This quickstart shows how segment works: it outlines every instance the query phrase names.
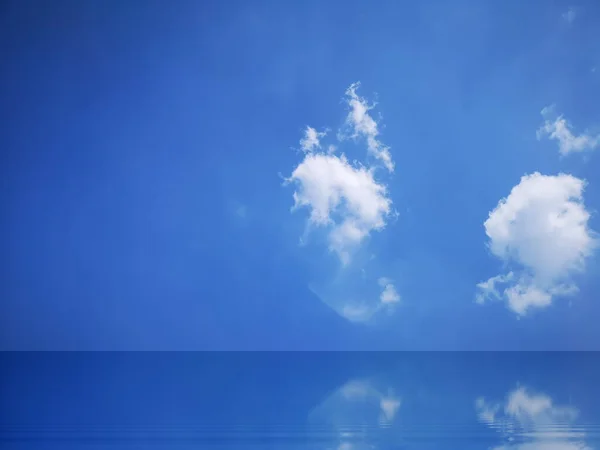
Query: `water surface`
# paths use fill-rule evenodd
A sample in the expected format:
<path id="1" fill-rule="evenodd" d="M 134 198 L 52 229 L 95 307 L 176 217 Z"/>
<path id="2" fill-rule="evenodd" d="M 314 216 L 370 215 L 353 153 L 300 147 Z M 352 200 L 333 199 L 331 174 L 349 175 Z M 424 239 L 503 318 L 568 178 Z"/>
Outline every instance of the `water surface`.
<path id="1" fill-rule="evenodd" d="M 600 448 L 600 394 L 600 355 L 593 353 L 24 353 L 1 355 L 0 394 L 0 444 L 3 449 L 69 449 L 108 448 L 131 449 L 243 449 L 247 448 L 359 450 L 368 449 L 481 449 L 568 450 Z"/>

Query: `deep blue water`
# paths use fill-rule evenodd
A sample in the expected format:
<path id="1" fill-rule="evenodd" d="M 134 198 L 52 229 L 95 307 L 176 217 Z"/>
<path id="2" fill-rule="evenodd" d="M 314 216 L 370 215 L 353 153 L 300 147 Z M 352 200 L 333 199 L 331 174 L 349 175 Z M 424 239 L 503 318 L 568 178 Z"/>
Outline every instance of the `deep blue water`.
<path id="1" fill-rule="evenodd" d="M 0 355 L 0 449 L 95 449 L 100 448 L 151 449 L 321 449 L 344 450 L 383 449 L 484 449 L 565 450 L 600 448 L 600 354 L 589 353 L 146 353 L 7 353 Z"/>

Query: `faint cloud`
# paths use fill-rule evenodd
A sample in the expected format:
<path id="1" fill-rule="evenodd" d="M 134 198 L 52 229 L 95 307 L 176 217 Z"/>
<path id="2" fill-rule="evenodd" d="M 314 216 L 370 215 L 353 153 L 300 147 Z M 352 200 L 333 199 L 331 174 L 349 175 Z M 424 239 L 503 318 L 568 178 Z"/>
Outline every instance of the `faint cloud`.
<path id="1" fill-rule="evenodd" d="M 383 289 L 380 296 L 380 300 L 382 304 L 391 304 L 400 302 L 400 297 L 396 290 L 394 285 L 389 278 L 381 277 L 378 281 L 379 284 Z"/>
<path id="2" fill-rule="evenodd" d="M 399 399 L 392 397 L 383 397 L 380 401 L 380 408 L 382 412 L 382 419 L 387 422 L 392 422 L 397 412 L 401 405 L 401 401 Z"/>
<path id="3" fill-rule="evenodd" d="M 375 314 L 384 308 L 389 312 L 393 311 L 392 307 L 400 302 L 400 296 L 397 291 L 395 286 L 391 280 L 382 276 L 378 281 L 378 284 L 382 290 L 379 296 L 378 302 L 349 303 L 344 305 L 342 310 L 341 315 L 350 321 L 355 322 L 367 322 L 371 320 Z"/>
<path id="4" fill-rule="evenodd" d="M 247 207 L 244 205 L 240 205 L 237 207 L 235 212 L 237 216 L 243 219 L 245 219 L 247 215 Z"/>
<path id="5" fill-rule="evenodd" d="M 572 153 L 595 149 L 600 143 L 600 134 L 594 136 L 585 132 L 578 136 L 573 134 L 571 130 L 572 127 L 563 115 L 555 115 L 553 105 L 542 109 L 541 114 L 545 120 L 543 125 L 536 132 L 537 139 L 547 138 L 558 142 L 560 154 L 564 156 Z"/>
<path id="6" fill-rule="evenodd" d="M 577 12 L 575 8 L 574 7 L 570 7 L 566 12 L 562 14 L 562 18 L 569 24 L 573 23 L 577 16 Z"/>
<path id="7" fill-rule="evenodd" d="M 530 309 L 548 307 L 555 297 L 571 295 L 578 291 L 571 279 L 571 274 L 584 271 L 586 260 L 597 247 L 596 235 L 588 226 L 590 215 L 583 202 L 584 181 L 573 176 L 564 174 L 547 176 L 535 173 L 521 178 L 520 183 L 512 189 L 508 197 L 501 200 L 485 222 L 484 226 L 489 240 L 488 245 L 491 253 L 508 264 L 514 265 L 516 269 L 504 275 L 497 275 L 477 285 L 476 302 L 482 304 L 490 300 L 505 300 L 509 308 L 520 316 L 525 315 Z"/>
<path id="8" fill-rule="evenodd" d="M 492 448 L 492 450 L 592 450 L 592 448 L 581 443 L 575 442 L 549 440 L 542 440 L 544 441 L 528 442 L 511 445 L 504 445 Z"/>
<path id="9" fill-rule="evenodd" d="M 475 405 L 477 412 L 478 417 L 481 422 L 487 424 L 493 424 L 496 420 L 496 416 L 500 410 L 501 406 L 500 404 L 493 404 L 491 405 L 487 403 L 484 397 L 480 397 L 476 399 Z"/>
<path id="10" fill-rule="evenodd" d="M 371 386 L 368 382 L 361 380 L 353 380 L 348 382 L 341 387 L 339 392 L 345 399 L 350 400 L 364 399 L 372 395 L 377 395 L 377 392 L 373 390 Z"/>
<path id="11" fill-rule="evenodd" d="M 350 304 L 352 303 L 343 305 L 342 309 L 340 314 L 348 320 L 352 322 L 366 322 L 370 320 L 373 316 L 379 309 L 379 305 L 369 305 L 365 303 L 357 304 Z"/>
<path id="12" fill-rule="evenodd" d="M 227 203 L 226 208 L 227 213 L 232 219 L 236 221 L 240 224 L 244 224 L 247 222 L 249 214 L 249 209 L 247 205 L 241 202 L 234 199 L 229 199 Z"/>

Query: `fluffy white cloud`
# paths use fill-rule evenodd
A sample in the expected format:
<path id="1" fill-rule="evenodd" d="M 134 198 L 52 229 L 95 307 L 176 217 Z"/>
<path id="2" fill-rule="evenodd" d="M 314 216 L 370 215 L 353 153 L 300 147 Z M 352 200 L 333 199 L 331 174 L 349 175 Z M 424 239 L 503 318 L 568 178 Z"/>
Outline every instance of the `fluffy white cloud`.
<path id="1" fill-rule="evenodd" d="M 297 188 L 293 195 L 295 208 L 306 207 L 310 209 L 310 223 L 316 226 L 330 226 L 329 239 L 330 248 L 338 254 L 343 262 L 348 262 L 351 248 L 358 244 L 373 230 L 381 230 L 385 225 L 386 216 L 390 213 L 391 201 L 387 195 L 386 187 L 374 179 L 372 170 L 361 166 L 356 167 L 349 163 L 344 155 L 339 156 L 319 153 L 309 153 L 293 172 L 288 181 L 295 184 Z"/>
<path id="2" fill-rule="evenodd" d="M 524 387 L 520 387 L 509 393 L 505 402 L 489 402 L 483 397 L 478 398 L 475 403 L 475 407 L 479 420 L 494 429 L 501 430 L 511 438 L 518 434 L 522 437 L 527 437 L 530 441 L 514 445 L 496 447 L 495 450 L 505 449 L 532 450 L 580 450 L 589 449 L 582 440 L 585 434 L 569 427 L 578 416 L 578 410 L 571 406 L 557 406 L 550 397 L 544 394 L 534 394 Z"/>
<path id="3" fill-rule="evenodd" d="M 300 141 L 301 148 L 305 152 L 310 152 L 321 147 L 320 143 L 320 139 L 326 136 L 326 131 L 320 132 L 310 126 L 306 126 L 304 137 Z"/>
<path id="4" fill-rule="evenodd" d="M 549 306 L 554 297 L 572 294 L 577 290 L 570 279 L 571 274 L 584 270 L 585 261 L 597 246 L 595 235 L 589 228 L 588 223 L 590 216 L 583 203 L 584 181 L 570 175 L 547 176 L 535 173 L 523 177 L 507 198 L 501 200 L 484 224 L 491 252 L 499 258 L 510 264 L 516 264 L 519 270 L 514 270 L 505 275 L 499 275 L 477 285 L 478 290 L 476 301 L 481 304 L 488 300 L 505 298 L 511 310 L 523 316 L 531 308 Z"/>
<path id="5" fill-rule="evenodd" d="M 369 153 L 382 163 L 390 173 L 394 171 L 394 165 L 389 148 L 377 139 L 379 132 L 377 123 L 371 116 L 369 112 L 375 105 L 369 105 L 365 99 L 359 96 L 356 91 L 360 85 L 358 82 L 351 85 L 346 92 L 347 99 L 350 110 L 346 119 L 346 125 L 350 127 L 352 131 L 351 137 L 355 138 L 362 137 L 366 139 Z"/>
<path id="6" fill-rule="evenodd" d="M 375 168 L 349 162 L 344 154 L 336 155 L 336 148 L 330 144 L 325 151 L 321 151 L 321 139 L 327 134 L 309 126 L 306 130 L 300 144 L 305 153 L 304 157 L 286 181 L 295 184 L 297 188 L 293 195 L 294 201 L 294 209 L 305 207 L 310 210 L 309 225 L 329 228 L 329 248 L 338 254 L 343 263 L 348 263 L 353 249 L 373 230 L 381 230 L 386 225 L 386 217 L 390 214 L 391 202 L 385 185 L 374 178 Z M 391 163 L 390 150 L 375 139 L 378 134 L 377 125 L 368 113 L 370 106 L 355 93 L 359 83 L 354 83 L 346 92 L 351 110 L 347 120 L 352 125 L 355 136 L 362 135 L 366 136 L 369 151 L 387 155 L 385 160 Z"/>
<path id="7" fill-rule="evenodd" d="M 562 114 L 554 117 L 554 107 L 550 106 L 542 109 L 541 113 L 545 120 L 543 125 L 537 131 L 536 135 L 539 140 L 545 137 L 558 141 L 559 151 L 561 155 L 595 149 L 600 143 L 600 134 L 594 136 L 590 134 L 584 133 L 578 136 L 574 135 L 571 130 L 571 126 Z"/>
<path id="8" fill-rule="evenodd" d="M 306 230 L 306 235 L 319 229 L 325 232 L 328 247 L 342 263 L 328 282 L 311 283 L 311 290 L 340 315 L 353 322 L 369 322 L 374 315 L 384 308 L 389 312 L 393 310 L 392 305 L 399 302 L 400 298 L 392 281 L 379 282 L 381 290 L 376 290 L 376 277 L 366 280 L 361 262 L 365 264 L 363 242 L 372 232 L 381 231 L 392 213 L 392 203 L 385 183 L 375 175 L 381 162 L 392 172 L 393 164 L 389 148 L 378 140 L 378 125 L 368 112 L 374 107 L 356 93 L 359 84 L 355 83 L 347 89 L 346 96 L 349 112 L 338 138 L 342 141 L 351 137 L 353 143 L 364 145 L 366 140 L 366 155 L 375 156 L 364 163 L 357 161 L 350 162 L 342 151 L 335 146 L 322 141 L 327 132 L 307 126 L 301 139 L 302 159 L 284 183 L 294 186 L 292 211 L 305 210 L 309 212 Z M 356 273 L 361 273 L 362 284 L 357 282 Z"/>

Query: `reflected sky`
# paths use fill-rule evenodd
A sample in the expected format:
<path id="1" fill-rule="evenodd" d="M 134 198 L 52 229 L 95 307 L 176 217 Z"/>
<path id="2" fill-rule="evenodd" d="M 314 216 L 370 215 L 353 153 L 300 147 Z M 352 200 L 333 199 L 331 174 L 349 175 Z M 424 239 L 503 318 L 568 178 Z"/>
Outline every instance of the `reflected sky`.
<path id="1" fill-rule="evenodd" d="M 534 394 L 526 387 L 520 386 L 510 392 L 502 402 L 488 403 L 482 396 L 476 400 L 476 407 L 480 421 L 496 429 L 512 444 L 496 448 L 505 448 L 526 449 L 530 448 L 549 449 L 583 449 L 590 448 L 585 443 L 585 432 L 574 425 L 579 412 L 576 407 L 570 404 L 566 405 L 556 405 L 552 398 L 546 394 L 538 393 Z M 513 444 L 515 438 L 529 439 L 527 442 Z"/>
<path id="2" fill-rule="evenodd" d="M 600 448 L 598 425 L 600 417 L 600 355 L 589 353 L 169 353 L 30 353 L 1 355 L 0 394 L 0 435 L 2 448 L 26 449 L 53 448 L 244 448 L 356 450 L 371 449 L 469 449 L 568 450 Z"/>

